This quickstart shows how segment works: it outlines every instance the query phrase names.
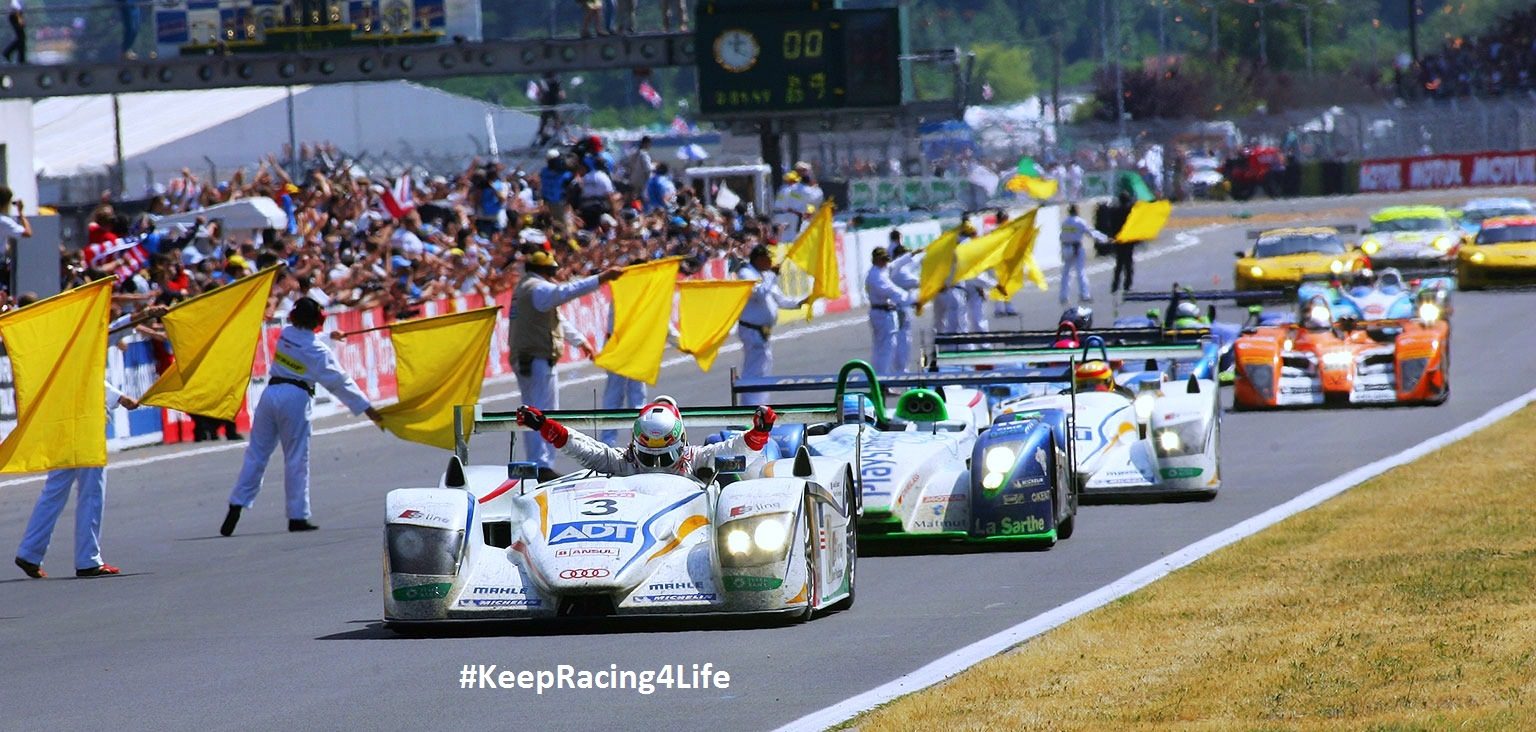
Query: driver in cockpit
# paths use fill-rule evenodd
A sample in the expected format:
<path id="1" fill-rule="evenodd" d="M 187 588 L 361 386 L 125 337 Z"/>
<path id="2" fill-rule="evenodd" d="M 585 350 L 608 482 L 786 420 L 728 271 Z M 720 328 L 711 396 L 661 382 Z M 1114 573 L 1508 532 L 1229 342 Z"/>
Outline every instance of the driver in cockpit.
<path id="1" fill-rule="evenodd" d="M 524 405 L 517 410 L 518 423 L 537 432 L 540 437 L 587 469 L 614 476 L 628 476 L 645 473 L 668 473 L 692 478 L 696 466 L 713 466 L 715 456 L 761 451 L 768 441 L 776 416 L 771 407 L 759 406 L 754 414 L 752 429 L 715 444 L 703 446 L 690 445 L 687 441 L 685 427 L 676 401 L 667 396 L 658 396 L 653 402 L 642 407 L 633 425 L 631 442 L 624 450 L 610 446 L 580 432 L 570 430 L 558 421 L 547 417 L 536 407 Z"/>

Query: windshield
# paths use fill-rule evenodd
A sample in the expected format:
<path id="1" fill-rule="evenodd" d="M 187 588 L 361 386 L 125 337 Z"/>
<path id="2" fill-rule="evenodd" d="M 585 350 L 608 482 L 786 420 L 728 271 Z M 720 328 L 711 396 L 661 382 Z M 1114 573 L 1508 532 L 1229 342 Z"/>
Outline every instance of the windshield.
<path id="1" fill-rule="evenodd" d="M 1371 224 L 1370 231 L 1374 233 L 1389 232 L 1441 231 L 1450 229 L 1452 225 L 1447 217 L 1405 217 L 1379 221 L 1375 221 Z"/>
<path id="2" fill-rule="evenodd" d="M 1505 226 L 1493 229 L 1484 229 L 1477 235 L 1476 244 L 1493 244 L 1511 242 L 1527 242 L 1536 241 L 1536 225 L 1521 225 L 1517 226 Z"/>
<path id="3" fill-rule="evenodd" d="M 1262 238 L 1256 243 L 1254 255 L 1258 257 L 1273 257 L 1306 253 L 1343 254 L 1346 249 L 1336 234 L 1322 233 L 1314 234 L 1291 234 L 1270 238 Z"/>
<path id="4" fill-rule="evenodd" d="M 1474 222 L 1480 222 L 1494 217 L 1531 214 L 1533 209 L 1529 206 L 1506 206 L 1502 207 L 1470 209 L 1463 212 L 1463 220 Z"/>

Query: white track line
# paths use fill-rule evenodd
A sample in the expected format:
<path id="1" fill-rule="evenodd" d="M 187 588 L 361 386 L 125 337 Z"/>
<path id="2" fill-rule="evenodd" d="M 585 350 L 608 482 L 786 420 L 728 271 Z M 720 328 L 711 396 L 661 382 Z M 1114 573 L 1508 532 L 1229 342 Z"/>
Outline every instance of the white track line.
<path id="1" fill-rule="evenodd" d="M 111 467 L 120 469 L 245 448 L 244 442 L 232 442 L 195 448 L 140 458 L 112 462 Z M 867 322 L 863 314 L 802 326 L 790 326 L 778 336 L 781 340 L 788 340 L 826 331 Z M 1153 249 L 1145 254 L 1139 261 L 1156 258 L 1198 245 L 1200 240 L 1198 235 L 1224 226 L 1218 223 L 1175 234 L 1178 244 Z M 373 426 L 368 420 L 354 420 L 344 424 L 313 430 L 312 435 L 317 436 L 338 433 Z M 563 388 L 606 379 L 606 373 L 584 374 L 560 385 Z M 29 477 L 0 481 L 0 488 L 40 482 L 47 476 L 39 474 Z M 483 398 L 483 403 L 513 399 L 521 394 L 516 388 L 503 392 L 495 392 Z M 660 366 L 666 368 L 692 360 L 691 356 L 681 355 L 664 360 Z M 588 366 L 585 362 L 557 366 L 557 374 L 563 374 Z M 509 375 L 489 378 L 485 385 L 500 385 L 514 382 L 514 377 Z M 1087 268 L 1085 272 L 1092 274 L 1108 271 L 1113 263 L 1100 263 Z M 721 347 L 720 353 L 731 353 L 741 350 L 740 342 L 731 342 Z"/>
<path id="2" fill-rule="evenodd" d="M 1228 545 L 1252 535 L 1291 516 L 1311 508 L 1389 470 L 1401 466 L 1458 441 L 1509 416 L 1536 400 L 1536 389 L 1497 406 L 1481 416 L 1395 454 L 1350 471 L 1289 500 L 1138 569 L 1101 588 L 953 652 L 895 680 L 784 725 L 778 732 L 825 729 L 901 696 L 935 685 L 954 675 L 1075 618 L 1129 594 Z"/>

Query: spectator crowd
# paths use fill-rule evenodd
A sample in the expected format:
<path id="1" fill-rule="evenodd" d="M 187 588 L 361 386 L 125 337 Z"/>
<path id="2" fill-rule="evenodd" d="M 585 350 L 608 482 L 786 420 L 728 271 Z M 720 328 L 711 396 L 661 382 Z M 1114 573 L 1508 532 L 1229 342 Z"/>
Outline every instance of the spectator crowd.
<path id="1" fill-rule="evenodd" d="M 1418 70 L 1419 86 L 1427 96 L 1442 98 L 1473 96 L 1498 96 L 1518 91 L 1531 92 L 1536 86 L 1536 11 L 1534 7 L 1515 11 L 1502 19 L 1481 36 L 1467 36 L 1448 39 L 1440 50 L 1421 59 Z"/>
<path id="2" fill-rule="evenodd" d="M 116 299 L 124 310 L 174 303 L 281 262 L 286 265 L 273 289 L 268 316 L 282 317 L 295 300 L 306 295 L 331 309 L 382 307 L 391 320 L 414 316 L 424 300 L 474 293 L 493 296 L 514 286 L 524 259 L 535 251 L 548 251 L 560 265 L 559 279 L 674 255 L 685 257 L 684 271 L 693 271 L 713 256 L 742 260 L 755 245 L 776 243 L 776 230 L 768 216 L 743 202 L 725 210 L 707 203 L 714 198 L 674 181 L 668 164 L 652 160 L 648 137 L 624 151 L 608 150 L 598 137 L 584 137 L 573 145 L 547 150 L 543 167 L 530 171 L 476 159 L 465 169 L 435 174 L 418 171 L 387 179 L 365 175 L 327 146 L 301 148 L 297 163 L 282 166 L 274 156 L 223 181 L 204 180 L 185 168 L 177 178 L 152 187 L 147 213 L 129 217 L 105 199 L 91 214 L 84 241 L 61 247 L 63 285 L 69 287 L 115 274 L 119 281 Z M 286 213 L 284 227 L 233 231 L 218 217 L 198 216 L 193 223 L 164 226 L 155 223 L 161 216 L 198 212 L 248 197 L 268 197 Z M 802 185 L 816 186 L 808 166 L 800 166 Z"/>

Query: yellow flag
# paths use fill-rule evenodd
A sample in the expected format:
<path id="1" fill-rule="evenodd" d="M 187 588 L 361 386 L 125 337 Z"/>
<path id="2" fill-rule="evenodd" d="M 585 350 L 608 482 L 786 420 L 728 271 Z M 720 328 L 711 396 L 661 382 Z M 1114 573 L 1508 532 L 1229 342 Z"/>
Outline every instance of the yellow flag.
<path id="1" fill-rule="evenodd" d="M 805 228 L 787 250 L 784 260 L 792 262 L 814 279 L 807 304 L 819 298 L 835 299 L 841 296 L 841 281 L 837 258 L 837 244 L 833 226 L 833 208 L 831 203 L 823 203 Z"/>
<path id="2" fill-rule="evenodd" d="M 660 365 L 665 349 L 680 258 L 671 257 L 643 264 L 626 267 L 623 276 L 610 283 L 613 299 L 613 334 L 593 363 L 608 371 L 653 385 L 659 377 Z"/>
<path id="3" fill-rule="evenodd" d="M 1148 202 L 1135 202 L 1125 222 L 1116 238 L 1117 242 L 1135 242 L 1152 240 L 1158 236 L 1168 221 L 1171 211 L 1171 205 L 1168 200 Z"/>
<path id="4" fill-rule="evenodd" d="M 269 293 L 277 272 L 276 266 L 176 305 L 163 319 L 175 358 L 171 365 L 140 399 L 141 403 L 169 408 L 192 414 L 232 420 L 237 416 L 248 387 Z"/>
<path id="5" fill-rule="evenodd" d="M 693 355 L 701 371 L 709 371 L 724 341 L 735 327 L 756 283 L 750 280 L 702 280 L 679 282 L 678 287 L 680 292 L 678 318 L 679 338 L 679 351 Z"/>
<path id="6" fill-rule="evenodd" d="M 1045 277 L 1033 258 L 1033 250 L 1039 231 L 1035 224 L 1036 210 L 1031 211 L 1018 220 L 1028 222 L 1015 238 L 1011 241 L 996 270 L 999 283 L 998 289 L 988 294 L 993 300 L 1005 300 L 1020 290 L 1027 279 L 1043 291 L 1047 289 Z"/>
<path id="7" fill-rule="evenodd" d="M 1032 198 L 1039 200 L 1048 200 L 1056 195 L 1058 188 L 1058 183 L 1055 179 L 1047 178 L 1037 178 L 1020 174 L 1011 178 L 1006 182 L 1005 187 L 1008 191 L 1025 193 Z"/>
<path id="8" fill-rule="evenodd" d="M 402 439 L 450 450 L 454 448 L 453 407 L 478 403 L 488 357 L 491 337 L 495 329 L 498 307 L 490 307 L 391 324 L 390 338 L 396 358 L 398 402 L 379 409 L 384 428 Z"/>
<path id="9" fill-rule="evenodd" d="M 0 334 L 11 362 L 17 409 L 17 426 L 0 444 L 0 473 L 25 473 L 61 468 L 105 466 L 107 457 L 106 449 L 107 409 L 105 380 L 108 327 L 113 280 L 108 278 L 70 290 L 0 316 Z"/>
<path id="10" fill-rule="evenodd" d="M 959 227 L 945 232 L 926 247 L 923 251 L 920 273 L 918 300 L 919 307 L 933 300 L 945 287 L 955 266 L 955 255 L 959 242 Z"/>
<path id="11" fill-rule="evenodd" d="M 995 268 L 1001 262 L 1011 243 L 1033 223 L 1033 211 L 1029 216 L 1012 219 L 987 234 L 965 241 L 956 247 L 956 262 L 954 281 L 959 282 L 977 277 L 987 270 Z"/>

